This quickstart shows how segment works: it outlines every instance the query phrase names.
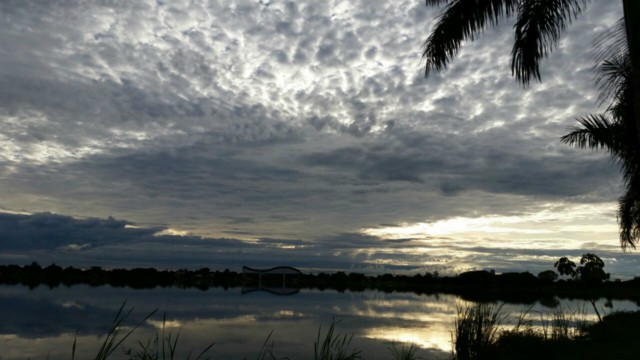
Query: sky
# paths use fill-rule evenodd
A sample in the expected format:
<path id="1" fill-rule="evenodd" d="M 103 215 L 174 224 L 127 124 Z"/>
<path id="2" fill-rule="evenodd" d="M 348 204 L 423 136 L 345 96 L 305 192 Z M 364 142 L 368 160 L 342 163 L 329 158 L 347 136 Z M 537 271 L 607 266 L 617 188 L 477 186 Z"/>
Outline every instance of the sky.
<path id="1" fill-rule="evenodd" d="M 638 253 L 620 250 L 616 218 L 617 199 L 624 190 L 618 166 L 603 152 L 575 149 L 558 141 L 579 116 L 603 111 L 593 79 L 594 40 L 622 16 L 621 1 L 592 1 L 570 26 L 550 56 L 541 63 L 542 82 L 524 88 L 511 77 L 510 62 L 514 19 L 506 19 L 465 46 L 447 70 L 425 78 L 421 47 L 442 9 L 425 6 L 423 1 L 336 1 L 228 0 L 157 1 L 79 0 L 38 1 L 4 0 L 0 6 L 0 263 L 52 263 L 76 266 L 185 268 L 230 268 L 289 265 L 310 271 L 422 273 L 435 271 L 452 274 L 472 269 L 539 272 L 550 268 L 561 255 L 577 261 L 586 251 L 601 255 L 614 278 L 640 276 Z"/>

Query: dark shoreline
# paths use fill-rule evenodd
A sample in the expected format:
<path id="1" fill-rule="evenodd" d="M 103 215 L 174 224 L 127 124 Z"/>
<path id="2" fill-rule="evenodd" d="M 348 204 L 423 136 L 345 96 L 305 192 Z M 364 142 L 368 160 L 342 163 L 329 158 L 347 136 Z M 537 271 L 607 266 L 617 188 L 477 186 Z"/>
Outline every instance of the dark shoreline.
<path id="1" fill-rule="evenodd" d="M 485 271 L 472 271 L 453 276 L 440 276 L 428 273 L 411 276 L 390 274 L 367 276 L 363 274 L 338 272 L 334 273 L 302 274 L 288 277 L 286 281 L 286 288 L 329 290 L 358 292 L 368 290 L 387 292 L 410 292 L 418 294 L 450 294 L 457 295 L 466 300 L 478 302 L 499 301 L 528 304 L 539 301 L 553 305 L 557 298 L 584 299 L 588 300 L 600 298 L 635 301 L 640 307 L 640 278 L 624 281 L 608 281 L 601 283 L 586 283 L 570 280 L 551 281 L 539 278 L 529 272 L 496 274 Z M 124 287 L 139 289 L 149 289 L 159 287 L 194 288 L 205 290 L 212 287 L 233 288 L 258 288 L 257 279 L 228 269 L 221 271 L 212 271 L 207 268 L 196 270 L 181 269 L 176 271 L 160 270 L 152 268 L 118 269 L 105 270 L 99 267 L 80 269 L 71 267 L 63 268 L 52 264 L 44 268 L 35 263 L 27 266 L 9 265 L 0 265 L 0 284 L 27 286 L 31 288 L 46 286 L 50 288 L 78 285 Z M 281 275 L 266 275 L 261 281 L 261 288 L 279 288 L 283 286 Z"/>

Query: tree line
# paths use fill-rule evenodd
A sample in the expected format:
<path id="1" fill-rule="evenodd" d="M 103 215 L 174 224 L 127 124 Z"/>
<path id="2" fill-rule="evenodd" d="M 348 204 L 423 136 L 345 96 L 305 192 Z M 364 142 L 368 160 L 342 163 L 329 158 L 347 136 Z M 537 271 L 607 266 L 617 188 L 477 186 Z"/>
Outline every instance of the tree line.
<path id="1" fill-rule="evenodd" d="M 640 302 L 640 278 L 623 281 L 610 281 L 610 275 L 604 271 L 604 262 L 595 254 L 584 254 L 578 265 L 566 257 L 560 258 L 554 265 L 554 270 L 541 271 L 537 276 L 529 272 L 510 272 L 499 274 L 492 270 L 473 270 L 450 276 L 442 276 L 437 272 L 412 275 L 387 274 L 367 275 L 360 273 L 339 271 L 334 273 L 303 273 L 299 275 L 287 275 L 286 287 L 326 290 L 351 291 L 413 292 L 419 294 L 454 294 L 473 301 L 501 300 L 518 303 L 529 303 L 542 299 L 552 304 L 554 296 L 565 296 L 590 299 L 596 296 L 629 299 Z M 136 289 L 147 289 L 159 287 L 196 288 L 203 290 L 219 288 L 257 287 L 255 278 L 227 269 L 222 271 L 203 268 L 196 270 L 181 269 L 175 270 L 158 270 L 153 268 L 105 269 L 96 266 L 85 269 L 70 267 L 63 268 L 54 264 L 44 267 L 35 262 L 27 266 L 9 265 L 0 265 L 0 284 L 21 285 L 30 287 L 45 286 L 50 288 L 78 285 L 124 287 Z M 261 287 L 282 287 L 282 276 L 275 274 L 262 276 Z"/>

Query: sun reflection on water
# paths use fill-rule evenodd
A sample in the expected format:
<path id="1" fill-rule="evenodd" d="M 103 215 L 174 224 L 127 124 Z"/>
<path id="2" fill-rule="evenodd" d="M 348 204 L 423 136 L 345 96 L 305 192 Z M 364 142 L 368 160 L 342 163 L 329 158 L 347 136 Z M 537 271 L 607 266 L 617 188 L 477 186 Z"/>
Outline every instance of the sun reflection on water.
<path id="1" fill-rule="evenodd" d="M 399 343 L 410 344 L 426 349 L 436 349 L 447 352 L 451 351 L 451 336 L 450 329 L 446 327 L 438 328 L 429 327 L 428 331 L 424 328 L 410 328 L 388 327 L 376 328 L 368 329 L 364 336 L 372 339 Z"/>

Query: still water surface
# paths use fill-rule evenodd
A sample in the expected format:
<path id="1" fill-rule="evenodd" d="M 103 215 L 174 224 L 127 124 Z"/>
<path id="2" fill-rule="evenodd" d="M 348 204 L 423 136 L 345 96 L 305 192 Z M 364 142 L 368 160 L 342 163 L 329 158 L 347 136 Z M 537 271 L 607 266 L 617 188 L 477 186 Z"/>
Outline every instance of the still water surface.
<path id="1" fill-rule="evenodd" d="M 326 329 L 333 319 L 338 320 L 337 330 L 343 334 L 353 334 L 352 347 L 359 349 L 365 359 L 391 359 L 389 347 L 412 343 L 419 347 L 418 355 L 425 359 L 447 359 L 451 353 L 451 334 L 457 306 L 465 302 L 454 295 L 418 295 L 410 293 L 385 293 L 374 291 L 340 293 L 335 291 L 303 290 L 293 296 L 277 296 L 263 291 L 243 295 L 238 287 L 230 289 L 214 288 L 206 290 L 165 288 L 138 290 L 123 288 L 78 286 L 49 289 L 42 286 L 32 289 L 22 286 L 0 286 L 0 359 L 70 359 L 72 344 L 77 339 L 76 359 L 94 358 L 106 330 L 125 299 L 127 308 L 134 307 L 132 318 L 139 321 L 156 308 L 161 310 L 143 325 L 126 344 L 130 348 L 137 349 L 137 342 L 150 340 L 162 326 L 163 311 L 166 315 L 166 328 L 175 335 L 180 331 L 178 350 L 184 355 L 193 348 L 195 354 L 212 342 L 216 343 L 208 354 L 214 359 L 255 359 L 270 333 L 269 343 L 276 356 L 297 359 L 312 358 L 313 346 L 320 324 Z M 529 304 L 505 304 L 504 312 L 516 314 L 526 310 L 536 325 L 555 310 L 539 303 Z M 572 314 L 578 312 L 581 318 L 596 319 L 590 302 L 560 299 L 559 308 Z M 637 310 L 639 305 L 629 301 L 611 301 L 612 307 L 605 307 L 605 300 L 601 299 L 595 304 L 602 314 L 617 310 Z M 120 348 L 113 359 L 128 358 Z"/>

